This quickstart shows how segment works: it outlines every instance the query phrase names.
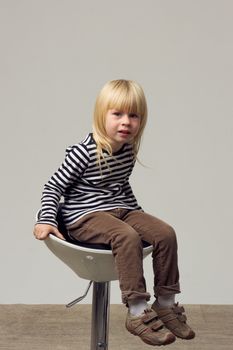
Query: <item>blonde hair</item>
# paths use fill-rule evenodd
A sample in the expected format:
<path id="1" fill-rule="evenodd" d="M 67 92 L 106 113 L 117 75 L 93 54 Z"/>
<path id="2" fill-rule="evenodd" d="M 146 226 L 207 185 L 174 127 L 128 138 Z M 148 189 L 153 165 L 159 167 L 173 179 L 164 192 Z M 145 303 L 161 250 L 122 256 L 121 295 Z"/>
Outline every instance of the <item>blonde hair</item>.
<path id="1" fill-rule="evenodd" d="M 106 83 L 101 90 L 97 97 L 94 110 L 93 127 L 93 136 L 97 145 L 97 151 L 98 163 L 100 164 L 101 157 L 104 160 L 103 150 L 106 150 L 112 156 L 112 148 L 110 142 L 110 140 L 107 135 L 105 126 L 106 120 L 106 114 L 109 109 L 115 109 L 117 110 L 136 114 L 140 116 L 140 125 L 138 133 L 132 142 L 135 160 L 139 150 L 141 139 L 147 120 L 147 105 L 145 96 L 142 87 L 134 81 L 121 79 L 119 80 L 113 80 Z"/>

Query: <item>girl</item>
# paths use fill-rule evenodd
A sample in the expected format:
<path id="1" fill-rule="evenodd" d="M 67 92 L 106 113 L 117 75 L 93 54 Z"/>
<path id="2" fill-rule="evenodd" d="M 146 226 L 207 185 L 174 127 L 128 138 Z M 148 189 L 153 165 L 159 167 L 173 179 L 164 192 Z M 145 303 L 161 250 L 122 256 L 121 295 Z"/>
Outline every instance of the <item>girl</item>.
<path id="1" fill-rule="evenodd" d="M 191 339 L 196 335 L 187 324 L 184 308 L 175 303 L 175 294 L 180 292 L 177 259 L 177 245 L 176 236 L 173 228 L 164 222 L 144 212 L 137 202 L 129 183 L 129 178 L 136 161 L 141 139 L 147 118 L 147 105 L 143 90 L 137 82 L 126 80 L 116 80 L 106 83 L 97 97 L 94 113 L 93 133 L 88 134 L 83 141 L 67 149 L 67 153 L 64 161 L 45 186 L 42 197 L 41 215 L 34 229 L 34 234 L 37 239 L 43 240 L 51 233 L 60 238 L 65 239 L 57 228 L 56 216 L 59 202 L 63 195 L 64 203 L 62 208 L 63 216 L 70 239 L 92 243 L 102 243 L 111 245 L 118 273 L 123 302 L 128 308 L 126 327 L 132 334 L 137 335 L 145 342 L 152 345 L 164 345 L 175 341 L 176 336 L 185 339 Z M 154 290 L 155 300 L 150 309 L 147 303 L 151 296 L 146 290 L 146 283 L 143 275 L 142 254 L 142 240 L 146 241 L 153 245 Z"/>

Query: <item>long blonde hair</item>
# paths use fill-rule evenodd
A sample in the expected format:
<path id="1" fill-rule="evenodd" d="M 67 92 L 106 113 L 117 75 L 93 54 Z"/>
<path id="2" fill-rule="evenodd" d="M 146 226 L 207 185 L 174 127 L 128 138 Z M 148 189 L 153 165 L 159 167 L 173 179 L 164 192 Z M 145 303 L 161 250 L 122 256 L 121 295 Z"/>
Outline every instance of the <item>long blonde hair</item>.
<path id="1" fill-rule="evenodd" d="M 110 142 L 110 140 L 107 135 L 105 126 L 106 120 L 106 114 L 109 109 L 114 109 L 130 113 L 134 113 L 140 116 L 140 127 L 138 132 L 132 143 L 135 160 L 139 150 L 141 139 L 147 120 L 147 105 L 145 96 L 142 88 L 136 81 L 120 79 L 118 80 L 113 80 L 106 83 L 101 90 L 97 97 L 94 110 L 93 127 L 93 136 L 97 145 L 97 151 L 98 163 L 100 164 L 101 159 L 104 159 L 103 150 L 107 151 L 109 155 L 112 155 L 112 148 Z"/>

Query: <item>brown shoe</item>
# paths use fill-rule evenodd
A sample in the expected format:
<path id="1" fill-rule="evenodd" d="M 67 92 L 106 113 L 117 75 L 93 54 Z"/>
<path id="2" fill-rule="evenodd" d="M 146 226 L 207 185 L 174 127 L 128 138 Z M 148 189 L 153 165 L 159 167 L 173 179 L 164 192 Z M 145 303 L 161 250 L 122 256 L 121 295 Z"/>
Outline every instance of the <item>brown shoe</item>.
<path id="1" fill-rule="evenodd" d="M 162 321 L 158 319 L 158 315 L 155 311 L 151 309 L 146 309 L 142 315 L 138 316 L 133 316 L 128 312 L 126 320 L 126 327 L 129 332 L 140 337 L 145 343 L 152 345 L 162 345 L 169 344 L 175 341 L 175 337 L 170 331 L 166 329 Z"/>
<path id="2" fill-rule="evenodd" d="M 160 320 L 162 320 L 167 329 L 168 329 L 176 336 L 183 339 L 191 339 L 195 337 L 195 332 L 190 328 L 186 322 L 187 318 L 186 315 L 182 315 L 185 311 L 183 306 L 179 306 L 177 302 L 173 307 L 163 308 L 158 307 L 156 302 L 154 302 L 152 306 L 152 309 L 157 313 Z"/>

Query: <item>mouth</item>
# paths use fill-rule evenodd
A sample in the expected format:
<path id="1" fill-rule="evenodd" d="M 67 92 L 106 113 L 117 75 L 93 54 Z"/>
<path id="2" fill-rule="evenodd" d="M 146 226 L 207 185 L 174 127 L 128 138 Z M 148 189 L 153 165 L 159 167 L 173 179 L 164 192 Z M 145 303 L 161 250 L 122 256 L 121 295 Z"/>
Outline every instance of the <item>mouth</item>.
<path id="1" fill-rule="evenodd" d="M 117 132 L 123 135 L 130 135 L 131 134 L 130 131 L 126 130 L 120 130 Z"/>

